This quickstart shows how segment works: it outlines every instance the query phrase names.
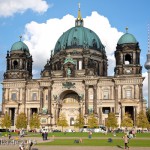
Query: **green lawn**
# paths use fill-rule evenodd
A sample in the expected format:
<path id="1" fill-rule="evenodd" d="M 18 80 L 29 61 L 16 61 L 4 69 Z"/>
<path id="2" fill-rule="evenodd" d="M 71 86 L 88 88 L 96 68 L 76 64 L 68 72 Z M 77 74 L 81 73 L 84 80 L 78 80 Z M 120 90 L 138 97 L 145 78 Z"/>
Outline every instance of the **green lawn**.
<path id="1" fill-rule="evenodd" d="M 51 137 L 54 135 L 56 137 L 88 137 L 88 133 L 82 132 L 65 133 L 61 132 L 55 132 L 53 133 L 49 133 L 48 136 Z M 114 133 L 108 133 L 107 135 L 100 133 L 94 133 L 93 132 L 92 137 L 114 137 L 113 134 Z M 150 133 L 138 133 L 137 132 L 136 137 L 144 138 L 148 138 L 149 137 L 150 139 Z M 26 136 L 41 137 L 41 134 L 37 133 L 30 133 Z M 123 137 L 125 133 L 118 133 L 117 132 L 116 137 Z"/>
<path id="2" fill-rule="evenodd" d="M 117 133 L 115 137 L 114 137 L 112 133 L 107 133 L 109 134 L 105 135 L 101 133 L 93 133 L 92 135 L 92 139 L 88 139 L 88 133 L 83 133 L 77 132 L 71 133 L 55 132 L 53 133 L 49 133 L 48 138 L 51 139 L 54 137 L 55 140 L 51 142 L 42 143 L 38 143 L 38 145 L 60 145 L 83 146 L 114 146 L 123 147 L 124 145 L 124 143 L 122 137 L 125 134 L 123 133 Z M 138 146 L 139 147 L 150 147 L 150 133 L 137 133 L 136 136 L 137 138 L 130 139 L 129 146 L 134 147 Z M 40 133 L 27 133 L 27 137 L 42 137 Z M 74 143 L 74 140 L 81 138 L 83 139 L 83 143 Z M 113 140 L 113 142 L 109 143 L 108 140 L 108 138 L 112 138 Z M 15 133 L 11 133 L 12 136 L 16 136 L 19 134 Z M 1 136 L 5 136 L 7 134 L 3 132 Z M 66 136 L 66 140 L 65 138 Z M 70 136 L 70 140 L 69 138 Z"/>
<path id="3" fill-rule="evenodd" d="M 48 136 L 51 137 L 54 135 L 56 137 L 88 137 L 88 133 L 82 132 L 65 133 L 63 132 L 55 132 L 53 133 L 49 133 Z M 101 133 L 94 133 L 93 132 L 92 137 L 98 137 L 96 138 L 101 137 L 106 137 L 104 138 L 109 137 L 114 137 L 113 134 L 114 133 L 109 133 L 106 135 L 105 135 Z M 150 139 L 150 133 L 137 133 L 136 135 L 137 139 L 138 137 L 143 138 L 147 138 L 149 137 Z M 36 133 L 28 132 L 26 136 L 37 137 L 41 137 L 41 134 L 40 133 Z M 116 137 L 121 137 L 125 134 L 123 133 L 118 133 L 117 132 Z M 11 133 L 12 136 L 16 136 L 19 134 L 12 132 Z M 5 136 L 7 133 L 6 132 L 2 132 L 2 136 Z"/>
<path id="4" fill-rule="evenodd" d="M 83 143 L 74 143 L 74 139 L 55 139 L 54 141 L 45 143 L 40 143 L 37 145 L 57 145 L 68 146 L 66 145 L 71 146 L 113 146 L 124 147 L 124 144 L 123 139 L 112 139 L 114 140 L 110 143 L 106 140 L 108 139 L 83 139 Z M 150 140 L 143 140 L 131 139 L 129 142 L 129 146 L 138 147 L 150 147 Z"/>

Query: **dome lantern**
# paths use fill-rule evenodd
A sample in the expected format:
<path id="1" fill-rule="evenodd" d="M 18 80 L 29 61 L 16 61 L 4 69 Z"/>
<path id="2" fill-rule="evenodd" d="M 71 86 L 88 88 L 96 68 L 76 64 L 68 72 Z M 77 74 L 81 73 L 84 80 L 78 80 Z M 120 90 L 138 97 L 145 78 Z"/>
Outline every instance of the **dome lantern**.
<path id="1" fill-rule="evenodd" d="M 75 21 L 75 26 L 83 26 L 83 21 L 80 10 L 80 3 L 78 3 L 78 8 L 79 6 L 78 11 L 78 15 L 76 20 Z"/>

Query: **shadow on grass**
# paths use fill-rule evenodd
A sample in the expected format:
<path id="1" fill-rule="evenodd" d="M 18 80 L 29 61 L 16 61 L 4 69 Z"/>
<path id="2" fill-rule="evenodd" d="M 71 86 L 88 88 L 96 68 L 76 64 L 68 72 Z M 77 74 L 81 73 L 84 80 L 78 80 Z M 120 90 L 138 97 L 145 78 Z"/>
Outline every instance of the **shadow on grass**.
<path id="1" fill-rule="evenodd" d="M 124 149 L 122 146 L 118 145 L 116 146 L 119 148 Z"/>

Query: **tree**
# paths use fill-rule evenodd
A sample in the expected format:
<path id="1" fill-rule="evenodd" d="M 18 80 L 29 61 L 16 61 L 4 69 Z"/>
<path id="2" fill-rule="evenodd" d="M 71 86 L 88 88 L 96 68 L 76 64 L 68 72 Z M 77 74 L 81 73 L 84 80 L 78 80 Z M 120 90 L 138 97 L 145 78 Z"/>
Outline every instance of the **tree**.
<path id="1" fill-rule="evenodd" d="M 11 127 L 11 120 L 9 115 L 8 114 L 7 112 L 1 120 L 1 124 L 2 128 L 10 129 L 9 128 Z"/>
<path id="2" fill-rule="evenodd" d="M 111 112 L 108 114 L 107 122 L 106 120 L 106 125 L 108 128 L 112 128 L 113 129 L 117 127 L 118 127 L 117 120 L 116 116 L 115 118 L 115 113 Z"/>
<path id="3" fill-rule="evenodd" d="M 22 112 L 23 113 L 18 114 L 16 122 L 16 128 L 21 129 L 26 129 L 27 127 L 27 119 L 26 114 Z"/>
<path id="4" fill-rule="evenodd" d="M 150 124 L 150 108 L 148 108 L 146 112 L 147 118 Z"/>
<path id="5" fill-rule="evenodd" d="M 129 113 L 125 113 L 125 116 L 124 116 L 122 121 L 121 124 L 122 127 L 133 127 L 133 120 L 131 119 L 131 115 Z"/>
<path id="6" fill-rule="evenodd" d="M 63 127 L 67 127 L 68 125 L 65 115 L 62 113 L 61 113 L 57 121 L 57 125 L 62 127 L 62 133 L 63 131 Z"/>
<path id="7" fill-rule="evenodd" d="M 32 117 L 31 115 L 30 123 L 28 124 L 30 124 L 30 128 L 33 129 L 41 127 L 40 126 L 40 119 L 37 113 L 33 113 Z"/>
<path id="8" fill-rule="evenodd" d="M 79 114 L 76 119 L 75 122 L 74 126 L 80 129 L 81 128 L 84 126 L 84 119 L 83 115 Z"/>
<path id="9" fill-rule="evenodd" d="M 88 118 L 88 127 L 91 128 L 97 128 L 98 126 L 98 121 L 96 117 L 95 118 L 94 114 L 90 114 L 90 116 Z"/>
<path id="10" fill-rule="evenodd" d="M 137 117 L 137 127 L 141 127 L 142 129 L 145 128 L 149 128 L 149 122 L 147 117 L 145 113 L 143 112 L 145 111 L 140 111 Z"/>

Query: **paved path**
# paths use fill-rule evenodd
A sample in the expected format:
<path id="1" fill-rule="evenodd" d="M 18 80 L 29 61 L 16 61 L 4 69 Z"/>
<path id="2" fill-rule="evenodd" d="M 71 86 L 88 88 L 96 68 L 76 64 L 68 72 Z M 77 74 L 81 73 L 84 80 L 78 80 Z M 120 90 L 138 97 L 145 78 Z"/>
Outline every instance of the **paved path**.
<path id="1" fill-rule="evenodd" d="M 117 146 L 112 147 L 96 146 L 33 146 L 32 150 L 125 150 L 121 147 L 115 147 Z M 17 150 L 19 149 L 17 145 L 13 146 L 0 146 L 0 150 Z M 150 148 L 148 147 L 131 147 L 130 150 L 150 150 Z"/>
<path id="2" fill-rule="evenodd" d="M 33 150 L 124 150 L 124 148 L 122 147 L 112 146 L 114 147 L 102 146 L 48 146 L 34 145 L 32 149 Z M 43 141 L 41 137 L 23 137 L 25 138 L 21 138 L 21 140 L 34 140 L 38 142 L 36 143 L 41 143 L 50 141 L 51 140 L 53 139 L 49 139 L 45 141 Z M 0 150 L 19 150 L 18 145 L 0 145 Z M 130 150 L 150 150 L 150 147 L 131 147 Z M 64 138 L 69 139 L 67 138 L 71 139 L 69 138 L 74 139 L 78 138 L 76 137 L 58 137 L 59 139 L 63 138 L 64 140 Z M 0 139 L 9 139 L 4 137 L 2 138 Z M 145 138 L 143 139 L 142 137 L 143 141 L 145 139 L 149 139 L 150 140 L 149 138 Z M 100 138 L 98 139 L 105 139 L 104 137 Z M 119 139 L 121 138 L 119 137 L 117 138 Z M 57 137 L 54 138 L 57 139 Z M 97 137 L 95 138 L 96 140 L 97 138 Z M 105 138 L 108 139 L 108 137 Z M 85 139 L 87 138 L 82 138 Z M 94 139 L 94 137 L 92 138 Z M 116 138 L 118 137 L 114 137 Z M 139 139 L 141 139 L 140 137 Z"/>

